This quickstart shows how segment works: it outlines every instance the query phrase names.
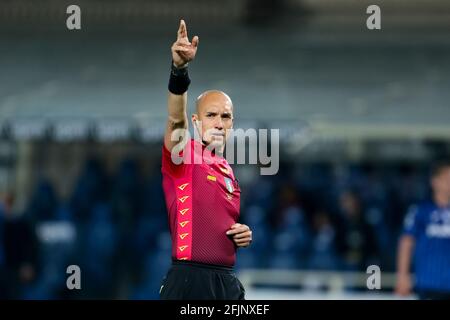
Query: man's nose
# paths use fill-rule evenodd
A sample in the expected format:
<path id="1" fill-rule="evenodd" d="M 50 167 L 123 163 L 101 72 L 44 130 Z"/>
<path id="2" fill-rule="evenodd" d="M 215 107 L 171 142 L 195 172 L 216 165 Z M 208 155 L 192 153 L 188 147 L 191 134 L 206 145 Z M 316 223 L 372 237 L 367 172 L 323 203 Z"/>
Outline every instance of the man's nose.
<path id="1" fill-rule="evenodd" d="M 222 130 L 223 130 L 224 127 L 223 122 L 221 117 L 218 117 L 218 118 L 215 123 L 215 129 Z"/>

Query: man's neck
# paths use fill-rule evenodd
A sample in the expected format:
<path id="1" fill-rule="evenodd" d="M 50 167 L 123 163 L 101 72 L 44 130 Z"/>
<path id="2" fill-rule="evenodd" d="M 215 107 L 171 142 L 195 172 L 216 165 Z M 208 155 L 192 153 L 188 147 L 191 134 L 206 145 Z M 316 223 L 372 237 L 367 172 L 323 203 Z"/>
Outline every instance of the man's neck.
<path id="1" fill-rule="evenodd" d="M 434 201 L 438 207 L 445 207 L 449 206 L 450 202 L 450 201 L 449 197 L 445 194 L 439 193 L 435 193 L 434 196 Z"/>

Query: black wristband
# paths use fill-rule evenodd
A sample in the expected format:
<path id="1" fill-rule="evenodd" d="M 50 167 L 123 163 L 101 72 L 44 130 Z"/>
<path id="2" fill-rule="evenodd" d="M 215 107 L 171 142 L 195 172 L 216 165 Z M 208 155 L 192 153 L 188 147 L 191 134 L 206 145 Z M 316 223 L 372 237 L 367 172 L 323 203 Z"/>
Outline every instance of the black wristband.
<path id="1" fill-rule="evenodd" d="M 181 95 L 185 93 L 187 91 L 191 81 L 188 74 L 188 70 L 187 66 L 181 68 L 177 68 L 172 61 L 171 66 L 171 70 L 169 82 L 168 86 L 168 90 L 172 93 L 177 95 Z"/>

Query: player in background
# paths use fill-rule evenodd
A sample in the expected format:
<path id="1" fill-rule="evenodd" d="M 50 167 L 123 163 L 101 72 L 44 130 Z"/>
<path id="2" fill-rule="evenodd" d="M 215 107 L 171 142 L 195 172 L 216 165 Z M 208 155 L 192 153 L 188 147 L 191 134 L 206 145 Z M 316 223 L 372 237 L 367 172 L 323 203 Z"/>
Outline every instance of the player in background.
<path id="1" fill-rule="evenodd" d="M 432 170 L 431 177 L 432 199 L 428 202 L 416 206 L 412 206 L 405 218 L 404 225 L 404 233 L 400 240 L 398 251 L 397 266 L 397 276 L 396 293 L 402 296 L 410 295 L 414 288 L 420 299 L 450 299 L 450 162 L 443 162 L 435 165 Z M 413 285 L 410 269 L 413 263 L 415 270 L 415 285 Z"/>

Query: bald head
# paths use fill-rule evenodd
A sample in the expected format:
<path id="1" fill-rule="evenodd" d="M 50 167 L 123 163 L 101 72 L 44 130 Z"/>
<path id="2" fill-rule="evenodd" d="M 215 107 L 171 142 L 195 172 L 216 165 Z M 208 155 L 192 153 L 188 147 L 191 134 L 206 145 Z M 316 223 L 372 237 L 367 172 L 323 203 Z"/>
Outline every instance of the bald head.
<path id="1" fill-rule="evenodd" d="M 196 101 L 196 113 L 201 114 L 205 107 L 213 105 L 218 106 L 224 106 L 229 107 L 231 112 L 233 111 L 233 106 L 231 98 L 227 94 L 222 91 L 218 90 L 208 90 L 199 95 Z"/>
<path id="2" fill-rule="evenodd" d="M 218 90 L 208 90 L 201 94 L 196 101 L 196 113 L 192 115 L 193 123 L 201 133 L 202 141 L 204 144 L 216 147 L 223 151 L 225 144 L 227 138 L 230 130 L 233 126 L 233 105 L 229 96 L 223 92 Z"/>

